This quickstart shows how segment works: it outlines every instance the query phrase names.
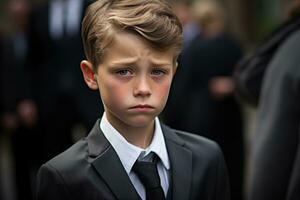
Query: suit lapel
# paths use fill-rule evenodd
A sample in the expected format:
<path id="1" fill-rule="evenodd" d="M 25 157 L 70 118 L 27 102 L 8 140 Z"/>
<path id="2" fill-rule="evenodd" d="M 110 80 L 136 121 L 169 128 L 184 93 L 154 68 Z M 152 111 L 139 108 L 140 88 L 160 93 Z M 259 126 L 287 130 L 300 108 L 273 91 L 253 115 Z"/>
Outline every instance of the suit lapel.
<path id="1" fill-rule="evenodd" d="M 87 138 L 89 149 L 89 153 L 90 157 L 94 158 L 94 161 L 92 161 L 92 164 L 95 169 L 107 184 L 111 190 L 115 195 L 119 199 L 140 199 L 140 198 L 129 178 L 120 160 L 115 151 L 105 137 L 102 132 L 99 126 L 100 120 L 98 120 L 95 125 L 91 132 Z"/>
<path id="2" fill-rule="evenodd" d="M 171 169 L 173 186 L 172 191 L 173 191 L 172 198 L 174 200 L 188 199 L 190 194 L 191 185 L 192 171 L 192 152 L 184 146 L 184 141 L 179 137 L 175 134 L 173 130 L 163 125 L 162 124 L 162 129 L 166 140 L 166 144 L 171 164 Z"/>

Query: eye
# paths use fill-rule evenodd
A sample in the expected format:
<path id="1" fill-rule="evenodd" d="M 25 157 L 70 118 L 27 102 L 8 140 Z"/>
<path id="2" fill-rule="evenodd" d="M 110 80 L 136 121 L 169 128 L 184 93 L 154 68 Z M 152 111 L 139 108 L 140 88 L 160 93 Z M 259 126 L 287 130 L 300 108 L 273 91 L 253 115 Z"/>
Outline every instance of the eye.
<path id="1" fill-rule="evenodd" d="M 154 69 L 151 71 L 151 75 L 156 76 L 161 76 L 166 74 L 167 73 L 166 70 L 162 69 Z"/>
<path id="2" fill-rule="evenodd" d="M 121 76 L 129 76 L 133 74 L 129 69 L 120 69 L 122 70 L 117 70 L 116 73 L 117 74 Z"/>

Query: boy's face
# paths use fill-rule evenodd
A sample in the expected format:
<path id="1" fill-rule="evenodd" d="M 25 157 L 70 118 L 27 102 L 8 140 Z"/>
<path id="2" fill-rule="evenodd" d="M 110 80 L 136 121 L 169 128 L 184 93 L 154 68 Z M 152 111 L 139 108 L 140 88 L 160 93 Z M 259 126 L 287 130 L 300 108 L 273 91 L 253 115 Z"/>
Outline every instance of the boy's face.
<path id="1" fill-rule="evenodd" d="M 97 67 L 97 71 L 94 75 L 94 83 L 87 84 L 94 89 L 99 88 L 100 93 L 104 106 L 108 120 L 114 125 L 126 127 L 143 127 L 151 124 L 156 116 L 162 111 L 166 103 L 168 96 L 173 76 L 176 70 L 176 66 L 174 66 L 174 50 L 162 52 L 154 49 L 145 41 L 136 35 L 129 33 L 121 32 L 116 35 L 112 44 L 107 50 L 101 64 Z M 82 62 L 81 67 L 84 67 Z"/>

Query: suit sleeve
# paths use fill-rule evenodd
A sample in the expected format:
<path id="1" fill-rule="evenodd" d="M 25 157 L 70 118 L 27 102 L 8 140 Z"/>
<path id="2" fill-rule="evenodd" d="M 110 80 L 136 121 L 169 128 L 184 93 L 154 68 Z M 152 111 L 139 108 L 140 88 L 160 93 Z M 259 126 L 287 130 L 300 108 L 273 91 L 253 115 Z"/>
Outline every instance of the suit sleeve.
<path id="1" fill-rule="evenodd" d="M 217 155 L 216 174 L 216 182 L 217 180 L 215 191 L 215 200 L 230 200 L 230 186 L 227 171 L 227 169 L 223 155 L 219 147 L 217 149 Z"/>
<path id="2" fill-rule="evenodd" d="M 37 183 L 36 200 L 67 200 L 72 199 L 67 189 L 66 184 L 63 179 L 63 178 L 55 168 L 48 164 L 44 164 L 39 170 L 37 177 Z"/>

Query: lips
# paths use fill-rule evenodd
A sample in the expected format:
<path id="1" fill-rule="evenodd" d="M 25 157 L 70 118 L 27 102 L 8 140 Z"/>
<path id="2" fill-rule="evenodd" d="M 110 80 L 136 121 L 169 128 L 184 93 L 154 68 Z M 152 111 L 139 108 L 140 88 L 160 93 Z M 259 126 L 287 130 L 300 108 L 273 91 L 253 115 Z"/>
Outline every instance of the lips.
<path id="1" fill-rule="evenodd" d="M 152 109 L 155 108 L 149 105 L 137 105 L 130 108 L 133 109 Z"/>

